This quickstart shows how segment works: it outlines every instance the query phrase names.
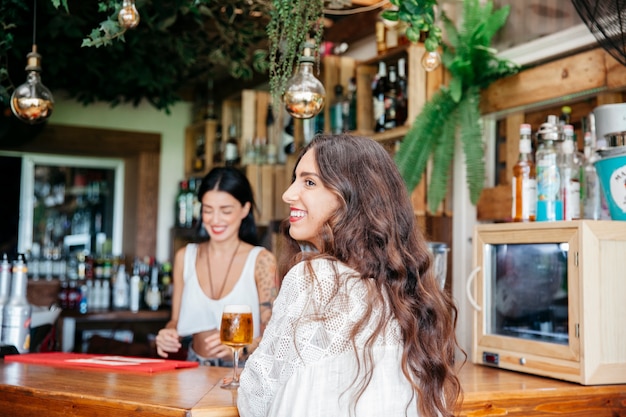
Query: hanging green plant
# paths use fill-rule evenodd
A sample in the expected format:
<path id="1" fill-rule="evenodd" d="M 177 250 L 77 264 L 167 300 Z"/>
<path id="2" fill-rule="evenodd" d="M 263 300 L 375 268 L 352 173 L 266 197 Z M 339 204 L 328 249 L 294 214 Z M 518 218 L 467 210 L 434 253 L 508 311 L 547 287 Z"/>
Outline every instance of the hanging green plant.
<path id="1" fill-rule="evenodd" d="M 479 107 L 480 91 L 498 79 L 517 73 L 521 68 L 511 61 L 496 57 L 497 51 L 490 47 L 494 35 L 505 23 L 509 15 L 510 5 L 494 10 L 491 0 L 482 5 L 479 0 L 463 0 L 463 21 L 459 28 L 443 13 L 441 18 L 449 43 L 441 42 L 443 51 L 442 62 L 451 75 L 449 85 L 441 87 L 425 105 L 406 135 L 396 155 L 395 160 L 409 190 L 413 190 L 421 180 L 428 162 L 432 157 L 432 173 L 427 192 L 428 207 L 431 212 L 435 212 L 446 194 L 448 187 L 457 136 L 461 142 L 465 158 L 468 187 L 472 204 L 476 204 L 484 187 L 485 169 L 483 138 Z M 418 6 L 423 0 L 391 0 L 399 9 L 389 14 L 387 18 L 405 21 L 410 24 L 416 19 L 411 10 L 421 13 Z"/>
<path id="2" fill-rule="evenodd" d="M 312 32 L 317 53 L 323 34 L 323 0 L 271 0 L 270 19 L 267 28 L 267 34 L 269 42 L 269 72 L 270 88 L 273 99 L 277 101 L 283 94 L 287 81 L 291 76 L 299 57 L 300 47 Z"/>

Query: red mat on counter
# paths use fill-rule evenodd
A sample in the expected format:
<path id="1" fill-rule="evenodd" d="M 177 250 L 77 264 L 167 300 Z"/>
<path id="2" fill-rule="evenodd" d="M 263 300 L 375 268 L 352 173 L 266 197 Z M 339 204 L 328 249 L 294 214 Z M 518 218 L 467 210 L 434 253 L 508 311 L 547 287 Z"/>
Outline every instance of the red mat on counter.
<path id="1" fill-rule="evenodd" d="M 165 359 L 136 357 L 113 355 L 90 354 L 57 352 L 50 352 L 48 353 L 33 353 L 10 355 L 4 357 L 4 362 L 17 362 L 41 365 L 46 365 L 60 367 L 67 367 L 84 369 L 93 368 L 104 369 L 112 371 L 119 370 L 151 373 L 176 369 L 198 367 L 198 362 L 171 360 Z"/>

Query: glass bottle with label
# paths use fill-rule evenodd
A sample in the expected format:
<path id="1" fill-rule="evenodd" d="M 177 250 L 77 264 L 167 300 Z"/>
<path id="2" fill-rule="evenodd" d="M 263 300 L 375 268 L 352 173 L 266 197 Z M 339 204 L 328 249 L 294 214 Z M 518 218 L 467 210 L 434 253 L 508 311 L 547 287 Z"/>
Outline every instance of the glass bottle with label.
<path id="1" fill-rule="evenodd" d="M 335 96 L 330 108 L 331 128 L 331 132 L 334 134 L 339 134 L 347 130 L 347 123 L 349 108 L 349 102 L 347 98 L 344 94 L 344 90 L 342 84 L 337 84 L 334 90 Z"/>
<path id="2" fill-rule="evenodd" d="M 389 71 L 388 80 L 384 96 L 385 116 L 385 130 L 392 129 L 397 126 L 397 117 L 396 113 L 397 103 L 397 92 L 398 88 L 396 66 L 389 66 Z"/>
<path id="3" fill-rule="evenodd" d="M 396 97 L 396 126 L 402 126 L 406 122 L 408 113 L 408 87 L 406 75 L 406 58 L 400 58 L 397 63 L 398 67 L 398 75 Z"/>
<path id="4" fill-rule="evenodd" d="M 563 203 L 563 220 L 574 220 L 580 218 L 580 167 L 575 157 L 574 151 L 574 133 L 572 125 L 567 124 L 563 126 L 563 140 L 559 160 L 560 192 Z"/>
<path id="5" fill-rule="evenodd" d="M 27 299 L 27 268 L 24 256 L 23 254 L 19 254 L 12 267 L 12 281 L 10 297 L 3 310 L 1 339 L 4 344 L 15 346 L 19 353 L 27 353 L 30 349 L 30 320 L 32 312 L 32 308 Z"/>
<path id="6" fill-rule="evenodd" d="M 374 127 L 374 131 L 381 132 L 385 130 L 385 93 L 387 89 L 387 74 L 386 63 L 381 61 L 379 64 L 378 72 L 376 78 L 373 89 L 373 107 Z"/>
<path id="7" fill-rule="evenodd" d="M 558 120 L 556 116 L 550 115 L 547 122 L 542 124 L 537 134 L 540 142 L 536 154 L 537 207 L 536 214 L 536 221 L 549 221 L 562 220 L 563 211 L 561 198 L 559 193 L 560 187 L 560 179 L 557 160 L 557 150 L 555 142 L 559 141 Z"/>
<path id="8" fill-rule="evenodd" d="M 520 129 L 519 154 L 518 161 L 513 168 L 512 189 L 512 195 L 513 199 L 512 206 L 512 219 L 516 222 L 520 222 L 535 221 L 537 200 L 537 191 L 535 171 L 535 165 L 532 159 L 531 130 L 530 124 L 521 124 Z"/>
<path id="9" fill-rule="evenodd" d="M 239 155 L 237 135 L 237 128 L 234 123 L 229 126 L 229 136 L 227 141 L 225 145 L 224 160 L 226 166 L 233 166 L 239 163 Z"/>
<path id="10" fill-rule="evenodd" d="M 602 208 L 601 203 L 601 192 L 599 178 L 594 164 L 597 158 L 593 148 L 593 140 L 591 132 L 586 132 L 584 138 L 584 159 L 581 171 L 581 197 L 582 217 L 586 219 L 598 220 L 602 218 L 601 212 Z"/>

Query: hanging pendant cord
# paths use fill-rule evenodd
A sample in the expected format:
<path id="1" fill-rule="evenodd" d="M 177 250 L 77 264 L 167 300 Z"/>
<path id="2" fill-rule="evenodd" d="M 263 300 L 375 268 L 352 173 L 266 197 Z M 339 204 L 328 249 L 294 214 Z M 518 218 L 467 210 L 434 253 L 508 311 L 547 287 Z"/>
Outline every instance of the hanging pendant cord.
<path id="1" fill-rule="evenodd" d="M 36 45 L 36 24 L 37 6 L 37 0 L 34 0 L 33 19 L 33 45 Z"/>

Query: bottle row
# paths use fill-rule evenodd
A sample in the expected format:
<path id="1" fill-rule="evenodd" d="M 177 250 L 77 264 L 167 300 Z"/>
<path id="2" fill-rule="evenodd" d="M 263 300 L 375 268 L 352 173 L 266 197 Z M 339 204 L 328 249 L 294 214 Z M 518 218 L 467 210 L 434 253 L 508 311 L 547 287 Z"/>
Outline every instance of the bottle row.
<path id="1" fill-rule="evenodd" d="M 124 264 L 120 264 L 114 275 L 109 279 L 62 280 L 59 295 L 59 303 L 62 309 L 76 310 L 82 313 L 93 311 L 113 309 L 118 310 L 129 310 L 135 312 L 142 310 L 157 310 L 164 305 L 170 306 L 172 291 L 171 265 L 168 261 L 161 264 L 156 263 L 153 258 L 148 257 L 143 260 L 136 258 L 133 263 L 132 272 L 129 277 Z"/>
<path id="2" fill-rule="evenodd" d="M 545 221 L 587 219 L 610 219 L 606 202 L 603 195 L 594 163 L 597 159 L 595 148 L 594 132 L 586 131 L 584 137 L 584 153 L 580 153 L 577 149 L 573 126 L 551 114 L 536 132 L 537 143 L 536 150 L 533 154 L 531 125 L 525 124 L 520 125 L 519 160 L 513 168 L 512 183 L 512 221 Z"/>

